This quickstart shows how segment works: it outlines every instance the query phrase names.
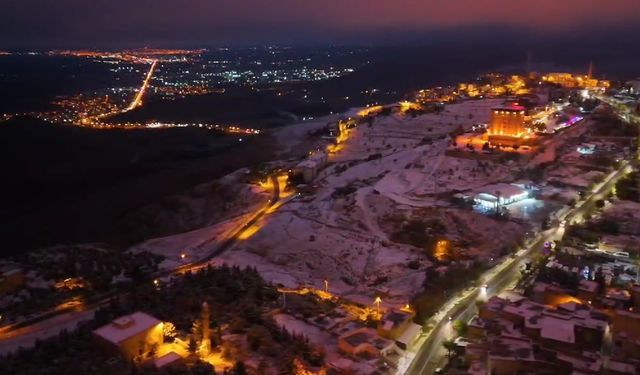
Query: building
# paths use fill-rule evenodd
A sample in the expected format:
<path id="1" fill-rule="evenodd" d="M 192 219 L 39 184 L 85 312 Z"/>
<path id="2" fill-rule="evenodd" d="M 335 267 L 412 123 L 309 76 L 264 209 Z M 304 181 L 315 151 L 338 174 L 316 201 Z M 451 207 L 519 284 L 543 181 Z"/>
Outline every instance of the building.
<path id="1" fill-rule="evenodd" d="M 178 368 L 183 365 L 183 361 L 182 357 L 178 354 L 174 352 L 170 352 L 166 354 L 158 357 L 153 360 L 153 363 L 156 368 Z"/>
<path id="2" fill-rule="evenodd" d="M 400 336 L 412 321 L 413 314 L 407 312 L 395 310 L 388 310 L 379 322 L 377 327 L 377 331 L 380 336 L 394 340 Z"/>
<path id="3" fill-rule="evenodd" d="M 382 318 L 379 322 L 377 328 L 377 333 L 381 336 L 388 339 L 394 340 L 397 346 L 405 351 L 410 346 L 422 330 L 422 326 L 415 323 L 413 321 L 414 314 L 410 312 L 394 310 L 389 310 Z"/>
<path id="4" fill-rule="evenodd" d="M 613 342 L 613 352 L 615 357 L 619 358 L 634 357 L 640 350 L 640 314 L 624 310 L 616 310 L 612 322 L 612 327 L 611 327 Z"/>
<path id="5" fill-rule="evenodd" d="M 630 93 L 633 94 L 640 94 L 640 77 L 633 80 L 626 82 L 626 86 L 628 87 Z"/>
<path id="6" fill-rule="evenodd" d="M 518 186 L 511 184 L 496 184 L 485 186 L 477 190 L 475 196 L 473 197 L 474 202 L 487 209 L 495 209 L 499 206 L 507 205 L 528 198 L 529 195 L 527 190 Z"/>
<path id="7" fill-rule="evenodd" d="M 93 334 L 96 345 L 108 355 L 121 355 L 128 360 L 132 360 L 137 357 L 139 358 L 147 354 L 155 346 L 163 345 L 163 323 L 154 317 L 142 312 L 135 312 L 135 313 L 117 318 L 110 323 L 93 331 Z"/>
<path id="8" fill-rule="evenodd" d="M 492 109 L 491 117 L 488 129 L 488 136 L 490 144 L 506 146 L 518 146 L 522 144 L 525 137 L 528 137 L 525 127 L 525 107 L 518 105 L 511 104 L 498 107 Z"/>
<path id="9" fill-rule="evenodd" d="M 320 171 L 327 165 L 328 157 L 326 153 L 321 151 L 317 151 L 312 153 L 303 161 L 298 164 L 289 174 L 289 180 L 294 182 L 296 184 L 308 184 L 313 181 Z"/>
<path id="10" fill-rule="evenodd" d="M 537 373 L 554 374 L 592 374 L 601 373 L 604 361 L 600 353 L 608 326 L 608 317 L 596 311 L 589 306 L 573 302 L 565 303 L 554 308 L 523 298 L 509 299 L 495 296 L 491 298 L 479 308 L 479 314 L 469 324 L 469 338 L 473 341 L 465 347 L 465 359 L 471 363 L 475 361 L 486 364 L 487 372 L 493 374 Z"/>
<path id="11" fill-rule="evenodd" d="M 599 80 L 591 77 L 591 75 L 575 75 L 568 73 L 550 73 L 542 77 L 542 81 L 560 86 L 564 88 L 572 89 L 572 88 L 595 89 L 605 89 L 610 87 L 610 82 L 606 80 Z"/>
<path id="12" fill-rule="evenodd" d="M 376 358 L 385 356 L 395 350 L 395 346 L 393 341 L 379 337 L 375 330 L 366 327 L 364 328 L 359 328 L 343 335 L 338 338 L 338 349 L 343 353 L 353 356 L 368 356 L 372 358 Z"/>

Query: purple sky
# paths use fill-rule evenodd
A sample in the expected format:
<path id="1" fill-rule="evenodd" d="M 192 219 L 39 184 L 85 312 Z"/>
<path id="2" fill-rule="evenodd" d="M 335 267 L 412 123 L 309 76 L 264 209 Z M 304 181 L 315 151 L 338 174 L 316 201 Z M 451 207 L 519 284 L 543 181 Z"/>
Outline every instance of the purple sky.
<path id="1" fill-rule="evenodd" d="M 44 45 L 95 46 L 120 43 L 129 45 L 155 43 L 247 44 L 268 42 L 283 43 L 331 43 L 373 41 L 386 33 L 409 33 L 483 25 L 511 26 L 543 33 L 566 33 L 591 27 L 603 28 L 632 26 L 640 21 L 640 0 L 356 0 L 81 0 L 2 0 L 2 21 L 0 25 L 0 49 Z"/>

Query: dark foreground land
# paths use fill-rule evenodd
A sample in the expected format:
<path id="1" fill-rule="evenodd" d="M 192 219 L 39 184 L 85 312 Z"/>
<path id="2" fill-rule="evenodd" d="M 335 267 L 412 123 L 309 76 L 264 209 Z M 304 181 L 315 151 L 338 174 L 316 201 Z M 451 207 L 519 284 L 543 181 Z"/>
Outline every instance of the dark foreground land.
<path id="1" fill-rule="evenodd" d="M 140 232 L 136 211 L 169 195 L 179 193 L 197 184 L 209 181 L 239 168 L 271 159 L 271 138 L 266 135 L 247 138 L 241 143 L 234 137 L 211 131 L 193 128 L 143 130 L 98 130 L 48 124 L 29 118 L 17 118 L 0 125 L 0 195 L 2 199 L 0 207 L 0 237 L 3 245 L 0 256 L 61 243 L 86 242 L 105 242 L 117 247 L 129 245 L 145 239 L 150 235 L 165 235 L 195 228 L 161 227 Z"/>

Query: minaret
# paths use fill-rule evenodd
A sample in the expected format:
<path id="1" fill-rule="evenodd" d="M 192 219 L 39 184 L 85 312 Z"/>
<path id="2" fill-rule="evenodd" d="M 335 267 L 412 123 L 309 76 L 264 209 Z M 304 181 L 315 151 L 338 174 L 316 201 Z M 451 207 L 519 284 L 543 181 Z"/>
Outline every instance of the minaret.
<path id="1" fill-rule="evenodd" d="M 588 78 L 592 78 L 593 74 L 593 61 L 590 61 L 588 72 L 587 74 Z"/>
<path id="2" fill-rule="evenodd" d="M 202 305 L 201 321 L 202 329 L 202 338 L 201 342 L 200 351 L 201 355 L 209 355 L 211 347 L 210 334 L 210 311 L 208 303 L 205 301 Z"/>

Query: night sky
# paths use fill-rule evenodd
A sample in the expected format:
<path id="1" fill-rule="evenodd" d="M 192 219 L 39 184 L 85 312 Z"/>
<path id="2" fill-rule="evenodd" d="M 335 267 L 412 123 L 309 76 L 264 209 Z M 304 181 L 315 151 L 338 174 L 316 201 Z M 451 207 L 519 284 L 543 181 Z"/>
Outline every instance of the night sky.
<path id="1" fill-rule="evenodd" d="M 64 47 L 86 47 L 206 45 L 246 45 L 263 43 L 318 44 L 351 43 L 380 43 L 422 39 L 445 34 L 449 31 L 472 30 L 495 27 L 545 35 L 566 34 L 595 30 L 606 32 L 635 28 L 640 20 L 640 0 L 361 0 L 61 0 L 1 0 L 0 49 Z"/>

